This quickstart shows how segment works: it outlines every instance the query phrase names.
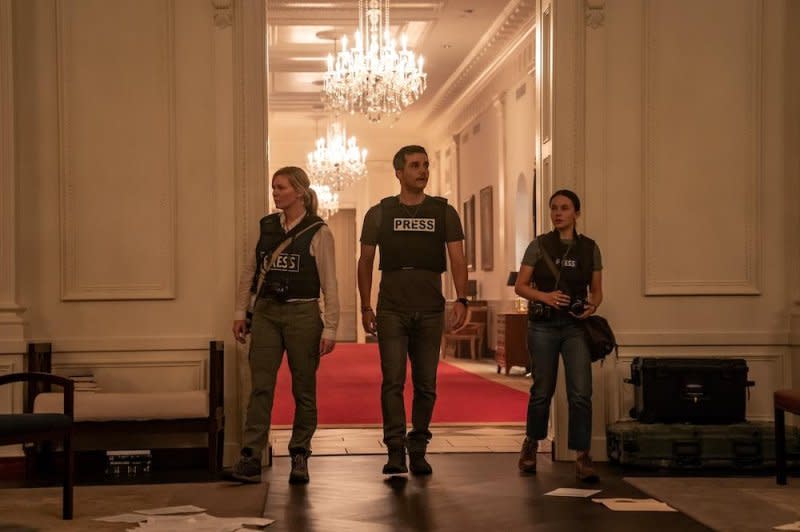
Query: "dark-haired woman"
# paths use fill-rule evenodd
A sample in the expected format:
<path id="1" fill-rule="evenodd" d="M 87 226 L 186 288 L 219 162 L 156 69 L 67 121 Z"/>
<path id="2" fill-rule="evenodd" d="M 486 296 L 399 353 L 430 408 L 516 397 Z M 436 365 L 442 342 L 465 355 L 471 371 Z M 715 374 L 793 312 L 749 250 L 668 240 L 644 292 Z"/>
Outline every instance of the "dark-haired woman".
<path id="1" fill-rule="evenodd" d="M 333 237 L 329 228 L 317 214 L 318 201 L 305 171 L 297 167 L 285 167 L 276 171 L 272 179 L 272 194 L 275 205 L 281 212 L 261 218 L 259 240 L 252 258 L 245 266 L 240 278 L 233 332 L 236 340 L 244 344 L 247 333 L 252 333 L 249 355 L 252 386 L 246 417 L 240 460 L 225 475 L 240 482 L 261 482 L 261 454 L 267 443 L 277 374 L 285 350 L 292 378 L 292 391 L 295 402 L 295 413 L 289 449 L 292 460 L 289 481 L 293 483 L 306 483 L 309 479 L 307 459 L 311 452 L 311 440 L 317 425 L 316 390 L 316 374 L 321 356 L 333 351 L 339 315 Z M 249 331 L 244 317 L 252 294 L 257 295 Z M 324 294 L 324 312 L 321 319 L 319 300 L 320 293 Z"/>
<path id="2" fill-rule="evenodd" d="M 592 410 L 591 400 L 592 392 L 591 358 L 579 321 L 595 313 L 602 300 L 602 264 L 599 248 L 593 240 L 576 232 L 576 222 L 580 215 L 580 200 L 574 192 L 565 189 L 556 191 L 549 200 L 550 216 L 554 230 L 538 237 L 529 244 L 521 264 L 515 286 L 515 292 L 529 301 L 528 347 L 531 358 L 533 378 L 527 415 L 526 435 L 519 458 L 519 469 L 524 473 L 535 473 L 538 441 L 546 437 L 551 399 L 556 386 L 559 352 L 563 357 L 569 406 L 568 447 L 577 452 L 576 475 L 580 480 L 590 482 L 598 479 L 590 457 Z"/>

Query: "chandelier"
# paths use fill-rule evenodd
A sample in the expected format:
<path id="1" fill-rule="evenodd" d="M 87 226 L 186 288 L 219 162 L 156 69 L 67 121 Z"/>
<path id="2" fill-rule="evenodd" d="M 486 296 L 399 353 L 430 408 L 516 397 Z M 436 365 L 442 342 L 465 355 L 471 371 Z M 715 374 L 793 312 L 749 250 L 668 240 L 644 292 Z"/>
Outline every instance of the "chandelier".
<path id="1" fill-rule="evenodd" d="M 327 129 L 327 135 L 317 139 L 314 152 L 308 153 L 308 163 L 309 177 L 313 183 L 330 187 L 334 191 L 340 191 L 352 185 L 367 174 L 366 161 L 367 149 L 359 150 L 355 136 L 347 138 L 344 124 L 339 121 L 333 121 Z"/>
<path id="2" fill-rule="evenodd" d="M 311 187 L 316 193 L 318 201 L 318 211 L 321 217 L 327 219 L 334 215 L 338 211 L 339 205 L 339 199 L 338 194 L 326 185 L 312 184 Z"/>
<path id="3" fill-rule="evenodd" d="M 401 50 L 397 49 L 396 41 L 390 38 L 389 9 L 389 0 L 359 0 L 359 29 L 355 34 L 355 45 L 348 49 L 347 36 L 342 37 L 342 49 L 335 56 L 329 55 L 327 59 L 327 70 L 323 79 L 323 101 L 331 109 L 364 114 L 371 122 L 378 122 L 385 116 L 396 116 L 402 109 L 415 102 L 426 88 L 426 75 L 423 71 L 424 60 L 421 56 L 415 59 L 414 51 L 407 49 L 407 38 L 405 34 L 401 37 Z"/>

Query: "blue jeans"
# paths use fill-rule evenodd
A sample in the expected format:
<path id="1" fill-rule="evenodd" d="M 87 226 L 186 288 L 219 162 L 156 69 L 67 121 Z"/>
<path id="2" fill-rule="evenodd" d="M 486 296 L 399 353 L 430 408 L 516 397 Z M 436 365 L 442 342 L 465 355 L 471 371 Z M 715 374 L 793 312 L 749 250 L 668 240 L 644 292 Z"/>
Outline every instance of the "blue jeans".
<path id="1" fill-rule="evenodd" d="M 531 358 L 533 382 L 531 389 L 527 415 L 526 434 L 530 439 L 541 440 L 547 436 L 547 432 L 550 404 L 556 385 L 558 366 L 558 354 L 562 354 L 564 363 L 569 411 L 568 434 L 568 448 L 579 451 L 589 450 L 590 446 L 592 415 L 591 395 L 592 395 L 591 357 L 580 326 L 572 318 L 556 318 L 549 321 L 528 321 L 528 347 Z"/>
<path id="2" fill-rule="evenodd" d="M 407 437 L 408 452 L 424 452 L 431 437 L 429 427 L 436 397 L 436 379 L 444 320 L 444 312 L 407 312 L 379 309 L 376 318 L 382 372 L 381 403 L 383 419 L 384 443 L 389 447 L 401 447 L 406 445 L 406 417 L 403 392 L 406 378 L 407 360 L 410 360 L 413 388 L 412 417 L 412 428 Z"/>

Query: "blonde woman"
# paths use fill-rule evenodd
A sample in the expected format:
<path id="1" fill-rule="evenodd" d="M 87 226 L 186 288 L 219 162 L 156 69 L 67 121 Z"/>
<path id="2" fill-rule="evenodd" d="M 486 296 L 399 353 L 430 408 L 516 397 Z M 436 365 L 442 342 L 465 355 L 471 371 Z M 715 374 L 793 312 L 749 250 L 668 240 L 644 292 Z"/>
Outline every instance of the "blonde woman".
<path id="1" fill-rule="evenodd" d="M 295 414 L 289 449 L 292 460 L 289 482 L 295 484 L 307 483 L 309 479 L 307 460 L 311 452 L 311 440 L 317 425 L 316 390 L 316 374 L 320 357 L 333 351 L 339 315 L 333 236 L 329 228 L 317 214 L 317 198 L 306 173 L 301 168 L 289 166 L 277 170 L 272 178 L 272 194 L 276 208 L 281 212 L 266 216 L 260 220 L 260 236 L 253 257 L 245 267 L 240 278 L 233 332 L 237 341 L 244 344 L 247 333 L 251 334 L 249 360 L 252 377 L 252 389 L 247 410 L 240 460 L 227 473 L 228 478 L 239 481 L 256 483 L 261 481 L 261 454 L 268 440 L 271 413 L 278 370 L 285 351 L 292 377 L 292 389 L 295 402 Z M 252 321 L 249 327 L 246 318 L 247 309 L 253 296 Z M 320 293 L 324 294 L 324 311 L 321 315 L 319 303 Z"/>

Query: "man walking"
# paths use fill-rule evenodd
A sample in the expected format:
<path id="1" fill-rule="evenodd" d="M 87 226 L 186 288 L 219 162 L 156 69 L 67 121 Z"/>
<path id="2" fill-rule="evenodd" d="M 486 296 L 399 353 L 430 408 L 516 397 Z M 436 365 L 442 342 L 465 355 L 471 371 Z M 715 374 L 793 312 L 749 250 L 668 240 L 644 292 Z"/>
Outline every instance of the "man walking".
<path id="1" fill-rule="evenodd" d="M 427 196 L 424 191 L 429 179 L 429 161 L 424 147 L 411 145 L 401 148 L 394 157 L 393 165 L 400 187 L 400 195 L 385 198 L 366 213 L 361 236 L 361 253 L 358 263 L 358 286 L 361 300 L 362 322 L 366 333 L 378 335 L 383 380 L 381 392 L 384 438 L 388 451 L 388 461 L 383 468 L 383 474 L 405 473 L 407 447 L 411 472 L 418 475 L 430 475 L 433 469 L 424 457 L 431 436 L 429 428 L 436 396 L 436 377 L 444 318 L 445 301 L 442 294 L 441 275 L 446 269 L 448 255 L 457 296 L 449 321 L 449 328 L 460 328 L 466 317 L 466 300 L 467 271 L 463 248 L 463 231 L 457 212 L 444 198 Z M 406 416 L 403 397 L 407 360 L 410 360 L 414 390 L 412 409 L 412 429 L 406 436 Z M 371 307 L 372 274 L 376 246 L 380 248 L 379 268 L 382 272 L 376 314 Z"/>

